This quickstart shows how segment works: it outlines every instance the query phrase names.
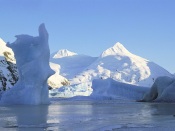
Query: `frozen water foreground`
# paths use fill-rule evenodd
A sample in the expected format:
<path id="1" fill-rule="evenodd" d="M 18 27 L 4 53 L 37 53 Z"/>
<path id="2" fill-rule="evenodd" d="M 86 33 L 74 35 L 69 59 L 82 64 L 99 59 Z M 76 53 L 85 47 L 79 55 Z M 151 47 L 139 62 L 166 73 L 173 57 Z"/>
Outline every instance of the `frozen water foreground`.
<path id="1" fill-rule="evenodd" d="M 57 100 L 52 99 L 50 105 L 29 106 L 25 105 L 5 106 L 0 106 L 0 130 L 3 131 L 9 130 L 12 131 L 41 131 L 45 130 L 62 131 L 104 131 L 127 130 L 140 131 L 140 130 L 144 131 L 167 130 L 173 131 L 175 128 L 175 117 L 173 116 L 175 113 L 175 104 L 155 103 L 140 103 L 129 101 L 110 100 L 100 101 L 87 101 L 63 100 L 55 99 Z"/>
<path id="2" fill-rule="evenodd" d="M 48 77 L 52 75 L 54 73 L 50 68 L 49 64 L 50 52 L 48 42 L 48 34 L 44 24 L 39 25 L 39 36 L 35 37 L 27 35 L 18 35 L 16 36 L 17 40 L 13 43 L 11 44 L 7 44 L 13 51 L 15 55 L 17 67 L 19 72 L 19 80 L 15 86 L 11 89 L 5 92 L 2 96 L 0 102 L 2 104 L 31 104 L 36 105 L 41 104 L 45 104 L 49 103 L 48 92 L 48 88 L 47 81 Z"/>

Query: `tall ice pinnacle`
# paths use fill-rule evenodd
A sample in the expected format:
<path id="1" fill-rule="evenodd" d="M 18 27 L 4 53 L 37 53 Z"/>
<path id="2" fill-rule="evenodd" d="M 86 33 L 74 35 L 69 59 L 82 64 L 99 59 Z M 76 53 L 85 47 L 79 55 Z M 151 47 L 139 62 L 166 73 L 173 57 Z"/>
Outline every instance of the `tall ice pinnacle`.
<path id="1" fill-rule="evenodd" d="M 5 104 L 33 104 L 31 105 L 45 104 L 49 103 L 47 79 L 54 73 L 51 69 L 49 65 L 50 52 L 48 42 L 48 34 L 44 24 L 39 25 L 39 36 L 35 37 L 27 35 L 18 35 L 16 36 L 17 40 L 13 43 L 6 45 L 12 48 L 12 49 L 15 55 L 17 67 L 19 72 L 19 80 L 15 86 L 11 89 L 4 93 L 1 98 L 0 103 Z"/>

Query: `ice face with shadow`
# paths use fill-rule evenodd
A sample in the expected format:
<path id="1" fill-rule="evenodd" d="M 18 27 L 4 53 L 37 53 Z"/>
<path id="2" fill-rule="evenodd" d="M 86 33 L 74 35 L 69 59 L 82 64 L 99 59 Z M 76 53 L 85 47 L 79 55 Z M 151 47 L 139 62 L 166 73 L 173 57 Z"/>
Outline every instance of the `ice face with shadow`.
<path id="1" fill-rule="evenodd" d="M 47 79 L 54 73 L 50 68 L 49 63 L 50 52 L 48 42 L 48 34 L 44 24 L 39 25 L 39 36 L 35 37 L 27 35 L 18 35 L 16 36 L 17 40 L 14 42 L 10 44 L 8 42 L 7 46 L 11 48 L 13 51 L 15 55 L 17 67 L 19 72 L 19 80 L 12 89 L 9 90 L 2 95 L 0 103 L 3 104 L 33 104 L 31 105 L 45 104 L 49 103 Z"/>
<path id="2" fill-rule="evenodd" d="M 139 101 L 142 102 L 175 102 L 175 78 L 167 77 L 168 76 L 164 76 L 162 77 L 158 77 L 152 86 L 149 91 L 146 92 L 142 100 Z"/>

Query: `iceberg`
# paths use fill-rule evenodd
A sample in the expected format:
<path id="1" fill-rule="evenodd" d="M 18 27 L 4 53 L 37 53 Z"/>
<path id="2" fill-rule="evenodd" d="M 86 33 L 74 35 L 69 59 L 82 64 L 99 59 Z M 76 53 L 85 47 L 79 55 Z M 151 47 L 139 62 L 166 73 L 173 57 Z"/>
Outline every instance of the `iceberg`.
<path id="1" fill-rule="evenodd" d="M 175 102 L 175 78 L 171 77 L 164 76 L 162 77 L 158 77 L 154 83 L 149 91 L 144 94 L 146 95 L 144 95 L 142 100 L 139 101 L 142 102 Z"/>
<path id="2" fill-rule="evenodd" d="M 92 83 L 92 87 L 93 91 L 91 95 L 91 97 L 95 98 L 99 98 L 106 99 L 104 98 L 113 99 L 119 99 L 132 100 L 136 101 L 143 98 L 143 96 L 149 89 L 148 87 L 144 87 L 128 84 L 116 81 L 111 78 L 107 78 L 109 79 L 94 79 Z"/>
<path id="3" fill-rule="evenodd" d="M 19 80 L 12 89 L 9 90 L 2 94 L 0 102 L 2 104 L 29 104 L 33 105 L 44 104 L 48 104 L 49 102 L 48 90 L 47 79 L 55 72 L 51 70 L 51 69 L 49 65 L 50 52 L 48 42 L 48 33 L 46 29 L 44 24 L 39 25 L 39 36 L 35 37 L 27 35 L 18 35 L 16 36 L 17 40 L 14 42 L 10 44 L 8 42 L 7 46 L 11 48 L 13 50 L 16 60 L 16 62 L 19 74 Z"/>
<path id="4" fill-rule="evenodd" d="M 151 87 L 143 87 L 129 84 L 118 82 L 110 78 L 106 79 L 94 79 L 92 83 L 92 87 L 93 91 L 91 95 L 91 97 L 98 98 L 102 98 L 102 99 L 106 98 L 111 99 L 125 99 L 132 100 L 140 102 L 166 102 L 168 103 L 175 102 L 175 78 L 173 77 L 163 76 L 157 78 L 154 83 Z"/>

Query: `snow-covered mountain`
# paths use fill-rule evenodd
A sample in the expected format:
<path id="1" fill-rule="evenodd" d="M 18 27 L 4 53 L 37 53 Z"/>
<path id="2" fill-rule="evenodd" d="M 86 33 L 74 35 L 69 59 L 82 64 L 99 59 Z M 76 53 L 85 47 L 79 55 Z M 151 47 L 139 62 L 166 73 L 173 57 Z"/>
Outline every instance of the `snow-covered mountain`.
<path id="1" fill-rule="evenodd" d="M 18 79 L 18 75 L 17 68 L 15 62 L 16 62 L 14 56 L 13 51 L 9 48 L 7 47 L 5 42 L 0 38 L 0 91 L 5 90 L 10 88 L 16 83 Z"/>
<path id="2" fill-rule="evenodd" d="M 66 49 L 61 49 L 63 50 L 59 50 L 58 52 L 52 54 L 51 57 L 54 58 L 61 58 L 71 56 L 77 55 L 77 53 L 71 52 Z"/>
<path id="3" fill-rule="evenodd" d="M 69 55 L 67 56 L 66 57 L 67 53 L 66 54 L 61 54 L 65 57 L 56 57 L 58 53 L 54 54 L 54 53 L 51 55 L 50 62 L 55 63 L 60 65 L 60 74 L 68 79 L 71 79 L 75 77 L 79 74 L 97 59 L 97 57 L 93 57 L 85 55 L 78 55 L 77 53 L 73 53 L 71 52 L 70 54 L 70 51 L 66 50 L 67 51 L 65 52 L 69 52 Z M 60 50 L 57 52 L 64 52 L 65 50 Z"/>
<path id="4" fill-rule="evenodd" d="M 130 84 L 142 86 L 146 86 L 150 87 L 153 83 L 156 78 L 160 76 L 168 76 L 172 77 L 172 74 L 171 74 L 163 68 L 156 64 L 148 60 L 133 54 L 128 51 L 122 44 L 118 42 L 113 47 L 109 48 L 102 53 L 99 58 L 95 61 L 82 72 L 74 77 L 71 81 L 71 83 L 76 84 L 84 82 L 92 81 L 94 79 L 98 78 L 102 79 L 111 78 L 117 81 Z"/>

